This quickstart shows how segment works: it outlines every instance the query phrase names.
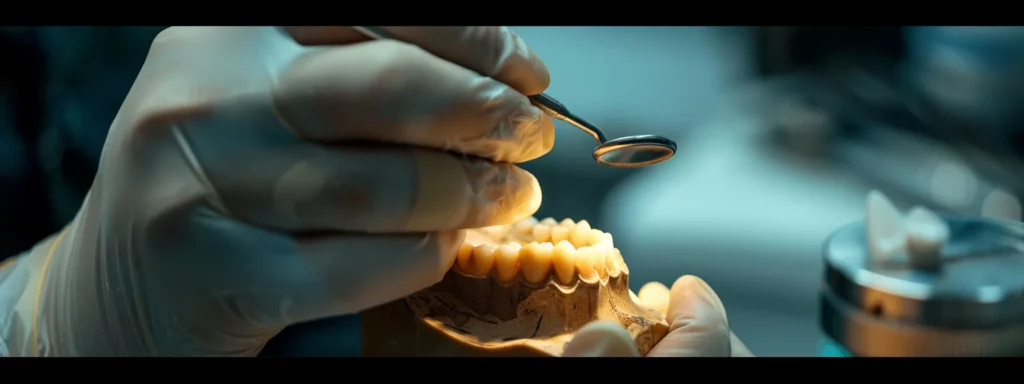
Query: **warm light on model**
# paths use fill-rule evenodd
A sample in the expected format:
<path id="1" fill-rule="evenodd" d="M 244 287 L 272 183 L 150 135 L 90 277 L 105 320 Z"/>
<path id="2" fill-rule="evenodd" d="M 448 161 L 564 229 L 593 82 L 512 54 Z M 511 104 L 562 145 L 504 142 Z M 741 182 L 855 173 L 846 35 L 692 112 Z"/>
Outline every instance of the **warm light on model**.
<path id="1" fill-rule="evenodd" d="M 458 254 L 457 262 L 440 283 L 403 299 L 363 312 L 363 353 L 368 356 L 560 356 L 575 331 L 593 320 L 611 320 L 622 324 L 634 338 L 640 355 L 645 355 L 669 331 L 665 316 L 669 291 L 659 284 L 645 286 L 639 297 L 629 290 L 629 271 L 610 234 L 592 228 L 585 220 L 575 224 L 570 218 L 559 223 L 549 218 L 541 221 L 532 218 L 512 225 L 485 228 L 470 231 Z"/>

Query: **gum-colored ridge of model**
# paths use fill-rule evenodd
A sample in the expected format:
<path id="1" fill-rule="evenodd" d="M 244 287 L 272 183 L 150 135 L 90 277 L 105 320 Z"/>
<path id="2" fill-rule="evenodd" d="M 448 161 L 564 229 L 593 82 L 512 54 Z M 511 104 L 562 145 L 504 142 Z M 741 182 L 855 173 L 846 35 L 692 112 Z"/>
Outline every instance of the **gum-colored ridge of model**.
<path id="1" fill-rule="evenodd" d="M 465 242 L 459 249 L 455 264 L 440 283 L 410 296 L 363 313 L 363 347 L 365 355 L 378 356 L 559 356 L 575 331 L 591 321 L 608 320 L 619 322 L 633 336 L 640 354 L 646 354 L 668 331 L 663 308 L 644 306 L 629 289 L 628 268 L 620 251 L 615 248 L 612 235 L 591 227 L 587 221 L 545 219 L 540 221 L 532 218 L 514 224 L 476 229 L 468 232 Z"/>

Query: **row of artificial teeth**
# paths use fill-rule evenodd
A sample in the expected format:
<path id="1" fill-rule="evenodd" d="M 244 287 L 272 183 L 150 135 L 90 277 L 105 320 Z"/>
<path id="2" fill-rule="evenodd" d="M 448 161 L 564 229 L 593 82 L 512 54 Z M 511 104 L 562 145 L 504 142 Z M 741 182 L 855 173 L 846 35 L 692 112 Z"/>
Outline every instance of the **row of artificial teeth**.
<path id="1" fill-rule="evenodd" d="M 567 218 L 558 223 L 552 218 L 546 218 L 538 222 L 536 219 L 531 218 L 512 225 L 514 232 L 520 235 L 526 235 L 536 242 L 547 242 L 556 244 L 566 239 L 577 248 L 589 246 L 601 246 L 609 248 L 614 248 L 612 236 L 597 229 L 593 229 L 586 220 L 581 220 L 578 224 Z M 513 238 L 523 238 L 520 236 L 513 236 Z"/>
<path id="2" fill-rule="evenodd" d="M 572 285 L 577 278 L 587 282 L 593 282 L 609 276 L 615 276 L 628 271 L 619 249 L 606 249 L 590 246 L 575 249 L 569 241 L 562 241 L 557 244 L 533 242 L 525 245 L 511 243 L 498 246 L 487 244 L 474 246 L 465 242 L 458 252 L 457 267 L 460 272 L 467 275 L 479 277 L 486 277 L 494 274 L 501 282 L 510 283 L 520 276 L 527 282 L 533 284 L 545 283 L 553 271 L 556 279 L 564 285 Z"/>
<path id="3" fill-rule="evenodd" d="M 577 278 L 590 282 L 610 276 L 615 276 L 628 269 L 619 250 L 614 248 L 611 235 L 592 228 L 586 221 L 575 223 L 568 219 L 559 224 L 552 219 L 545 219 L 540 222 L 527 220 L 514 225 L 513 230 L 521 234 L 531 233 L 535 240 L 526 244 L 515 242 L 499 245 L 484 244 L 478 245 L 464 243 L 458 252 L 457 265 L 460 272 L 471 276 L 484 277 L 493 274 L 502 282 L 512 282 L 520 275 L 527 283 L 538 284 L 545 282 L 553 272 L 556 279 L 562 284 L 571 285 Z"/>

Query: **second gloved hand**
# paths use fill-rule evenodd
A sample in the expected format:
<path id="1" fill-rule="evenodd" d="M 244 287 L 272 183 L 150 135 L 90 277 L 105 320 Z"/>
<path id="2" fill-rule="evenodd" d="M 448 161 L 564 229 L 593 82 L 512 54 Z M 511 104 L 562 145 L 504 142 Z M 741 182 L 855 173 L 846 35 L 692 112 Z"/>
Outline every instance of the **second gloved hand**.
<path id="1" fill-rule="evenodd" d="M 724 306 L 714 291 L 702 279 L 692 276 L 683 276 L 673 284 L 671 291 L 660 283 L 650 283 L 640 290 L 638 297 L 646 305 L 666 312 L 670 328 L 669 333 L 648 353 L 647 357 L 753 357 L 747 347 L 730 331 Z M 616 322 L 594 322 L 581 328 L 566 347 L 564 357 L 638 357 L 637 349 L 629 333 Z"/>
<path id="2" fill-rule="evenodd" d="M 549 81 L 545 66 L 514 33 L 499 27 L 391 28 L 391 34 L 405 41 L 370 41 L 347 27 L 255 28 L 171 28 L 157 36 L 143 68 L 110 131 L 95 182 L 78 215 L 64 231 L 42 243 L 19 260 L 6 284 L 22 284 L 12 322 L 1 335 L 10 355 L 253 355 L 284 326 L 307 320 L 352 313 L 404 296 L 438 281 L 452 263 L 464 229 L 509 223 L 532 215 L 542 198 L 535 177 L 511 164 L 537 158 L 553 148 L 553 123 L 524 96 L 544 91 Z"/>

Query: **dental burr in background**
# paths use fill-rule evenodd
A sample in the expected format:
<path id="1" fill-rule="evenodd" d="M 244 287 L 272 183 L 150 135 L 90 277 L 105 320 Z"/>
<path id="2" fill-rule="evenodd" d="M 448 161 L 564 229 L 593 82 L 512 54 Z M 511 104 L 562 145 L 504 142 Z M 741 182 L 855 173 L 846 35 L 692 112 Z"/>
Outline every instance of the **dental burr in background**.
<path id="1" fill-rule="evenodd" d="M 820 324 L 828 338 L 819 353 L 824 356 L 903 357 L 932 356 L 1024 356 L 1024 225 L 1018 222 L 988 218 L 937 214 L 923 207 L 916 207 L 903 215 L 882 193 L 872 192 L 867 197 L 866 219 L 841 228 L 830 236 L 824 247 L 825 274 L 821 295 Z"/>

